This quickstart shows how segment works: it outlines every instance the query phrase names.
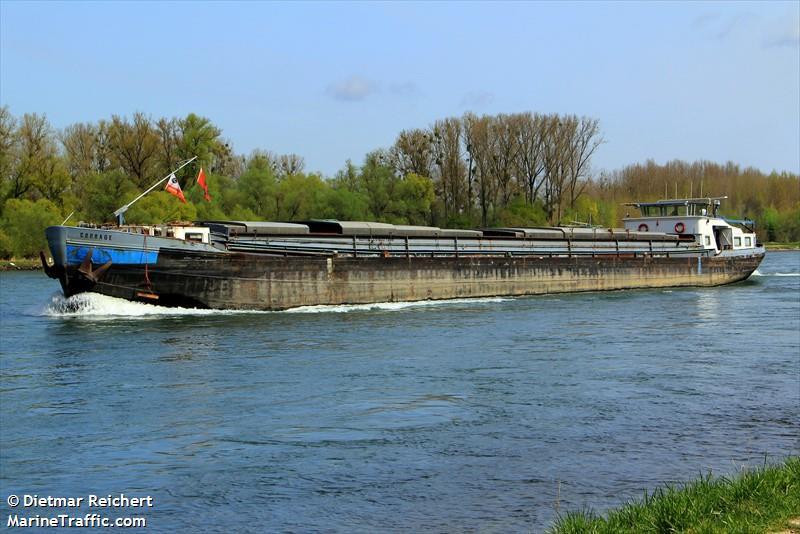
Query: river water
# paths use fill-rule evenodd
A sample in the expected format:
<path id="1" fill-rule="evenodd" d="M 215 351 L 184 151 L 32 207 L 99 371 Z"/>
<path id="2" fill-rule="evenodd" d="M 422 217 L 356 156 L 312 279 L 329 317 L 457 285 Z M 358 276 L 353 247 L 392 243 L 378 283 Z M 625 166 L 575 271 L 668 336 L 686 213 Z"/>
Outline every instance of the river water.
<path id="1" fill-rule="evenodd" d="M 11 510 L 5 501 L 10 494 L 66 497 L 112 494 L 153 497 L 153 507 L 131 514 L 146 516 L 149 532 L 316 531 L 331 532 L 420 531 L 543 532 L 562 511 L 589 508 L 600 512 L 666 483 L 690 480 L 702 473 L 732 474 L 743 467 L 777 461 L 800 450 L 800 252 L 770 253 L 751 280 L 731 286 L 707 289 L 650 290 L 431 303 L 309 308 L 286 312 L 246 313 L 167 309 L 91 295 L 66 305 L 54 282 L 39 272 L 0 273 L 0 511 L 4 525 Z M 19 506 L 14 514 L 49 513 Z"/>

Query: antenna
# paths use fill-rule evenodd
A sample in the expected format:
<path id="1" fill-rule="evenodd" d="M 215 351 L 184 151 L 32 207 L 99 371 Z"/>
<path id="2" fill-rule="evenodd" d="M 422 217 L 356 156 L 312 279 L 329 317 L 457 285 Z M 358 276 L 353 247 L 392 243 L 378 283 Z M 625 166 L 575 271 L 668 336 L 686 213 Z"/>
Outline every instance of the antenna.
<path id="1" fill-rule="evenodd" d="M 132 205 L 167 179 L 173 174 L 177 172 L 181 169 L 186 166 L 197 158 L 197 156 L 195 156 L 188 160 L 187 160 L 178 167 L 159 180 L 133 200 L 115 211 L 114 214 L 117 218 L 118 224 L 121 226 L 124 222 L 124 214 Z"/>

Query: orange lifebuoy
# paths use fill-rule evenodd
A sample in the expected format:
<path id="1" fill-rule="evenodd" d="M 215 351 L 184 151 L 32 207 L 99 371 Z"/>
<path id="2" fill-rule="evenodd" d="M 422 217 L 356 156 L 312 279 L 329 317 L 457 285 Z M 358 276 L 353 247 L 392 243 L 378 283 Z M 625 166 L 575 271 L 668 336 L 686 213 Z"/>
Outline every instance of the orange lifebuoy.
<path id="1" fill-rule="evenodd" d="M 685 225 L 681 222 L 679 222 L 675 225 L 674 229 L 676 233 L 680 234 L 684 233 L 685 229 Z"/>
<path id="2" fill-rule="evenodd" d="M 638 231 L 643 232 L 647 232 L 649 229 L 648 225 L 644 223 L 643 223 L 638 226 Z"/>

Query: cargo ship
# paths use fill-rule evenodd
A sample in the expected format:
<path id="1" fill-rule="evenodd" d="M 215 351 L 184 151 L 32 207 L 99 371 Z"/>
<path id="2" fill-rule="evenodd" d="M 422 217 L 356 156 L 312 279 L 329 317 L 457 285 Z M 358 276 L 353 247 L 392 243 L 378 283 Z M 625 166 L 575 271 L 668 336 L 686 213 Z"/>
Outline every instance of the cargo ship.
<path id="1" fill-rule="evenodd" d="M 156 225 L 52 226 L 45 230 L 51 257 L 40 254 L 46 275 L 59 281 L 66 297 L 87 291 L 165 306 L 253 310 L 277 310 L 310 305 L 331 305 L 502 296 L 519 296 L 556 293 L 731 284 L 749 278 L 766 253 L 757 239 L 752 221 L 733 221 L 719 216 L 720 198 L 674 199 L 632 204 L 641 215 L 624 218 L 624 228 L 613 229 L 583 226 L 485 228 L 471 230 L 331 220 L 288 222 L 210 221 Z"/>

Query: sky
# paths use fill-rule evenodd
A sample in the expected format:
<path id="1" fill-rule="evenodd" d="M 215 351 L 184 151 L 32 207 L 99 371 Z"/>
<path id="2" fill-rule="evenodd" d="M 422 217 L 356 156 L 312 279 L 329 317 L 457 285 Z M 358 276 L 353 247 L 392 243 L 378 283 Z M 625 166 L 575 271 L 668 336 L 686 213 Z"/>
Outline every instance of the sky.
<path id="1" fill-rule="evenodd" d="M 425 128 L 438 119 L 462 115 L 525 112 L 574 114 L 599 119 L 604 142 L 591 162 L 594 174 L 650 159 L 663 163 L 674 159 L 731 162 L 764 170 L 800 173 L 800 2 L 436 2 L 51 2 L 0 1 L 0 105 L 8 105 L 12 114 L 45 113 L 54 128 L 141 111 L 153 117 L 182 117 L 192 112 L 211 118 L 241 155 L 259 149 L 303 155 L 307 170 L 333 176 L 349 159 L 360 164 L 368 151 L 391 146 L 401 129 Z"/>

